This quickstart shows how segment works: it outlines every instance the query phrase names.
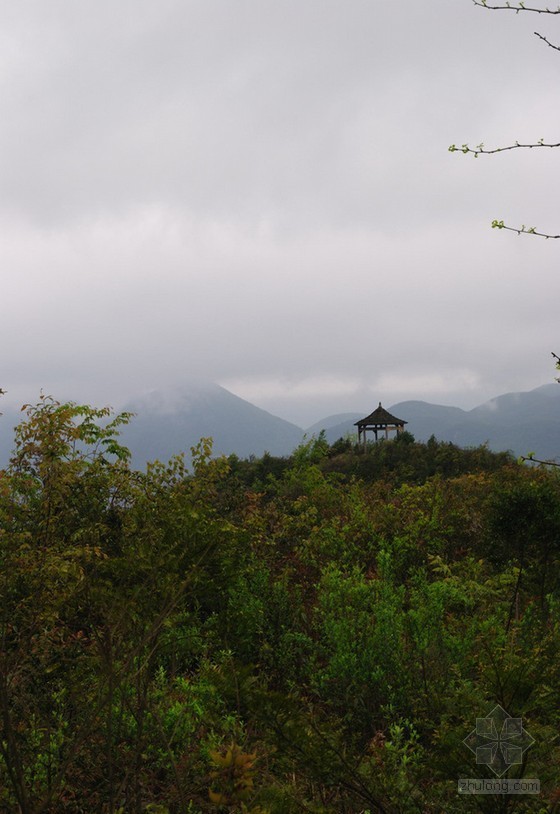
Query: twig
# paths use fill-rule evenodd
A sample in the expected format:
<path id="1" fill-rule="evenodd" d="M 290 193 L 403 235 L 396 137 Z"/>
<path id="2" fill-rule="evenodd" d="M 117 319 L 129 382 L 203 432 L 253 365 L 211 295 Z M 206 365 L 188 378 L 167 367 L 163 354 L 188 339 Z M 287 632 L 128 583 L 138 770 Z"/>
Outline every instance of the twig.
<path id="1" fill-rule="evenodd" d="M 459 147 L 453 144 L 448 147 L 449 152 L 461 152 L 465 154 L 469 153 L 477 157 L 482 154 L 485 155 L 490 155 L 512 150 L 521 149 L 548 148 L 556 148 L 560 147 L 560 142 L 556 143 L 545 143 L 543 139 L 533 143 L 517 143 L 503 147 L 499 147 L 491 149 L 486 149 L 482 143 L 473 148 L 467 144 L 463 144 Z"/>
<path id="2" fill-rule="evenodd" d="M 532 462 L 541 465 L 549 466 L 560 467 L 560 462 L 553 461 L 547 460 L 543 460 L 535 458 L 531 453 L 527 456 L 521 456 L 520 460 L 524 462 Z"/>
<path id="3" fill-rule="evenodd" d="M 542 237 L 546 239 L 560 239 L 560 234 L 554 235 L 537 231 L 536 227 L 527 227 L 524 225 L 518 228 L 505 225 L 503 221 L 493 220 L 492 223 L 492 228 L 496 228 L 502 230 L 507 230 L 515 232 L 519 235 L 526 234 Z"/>
<path id="4" fill-rule="evenodd" d="M 546 43 L 548 46 L 556 50 L 560 51 L 560 46 L 556 45 L 555 45 L 549 41 L 546 37 L 542 35 L 538 32 L 534 32 L 535 36 L 536 36 Z"/>
<path id="5" fill-rule="evenodd" d="M 490 5 L 484 0 L 473 0 L 474 5 L 493 10 L 509 10 L 518 13 L 522 11 L 531 12 L 539 14 L 547 14 L 556 15 L 560 14 L 560 6 L 555 10 L 538 8 L 525 6 L 524 2 L 518 2 L 518 4 L 514 5 L 508 2 L 504 5 Z"/>

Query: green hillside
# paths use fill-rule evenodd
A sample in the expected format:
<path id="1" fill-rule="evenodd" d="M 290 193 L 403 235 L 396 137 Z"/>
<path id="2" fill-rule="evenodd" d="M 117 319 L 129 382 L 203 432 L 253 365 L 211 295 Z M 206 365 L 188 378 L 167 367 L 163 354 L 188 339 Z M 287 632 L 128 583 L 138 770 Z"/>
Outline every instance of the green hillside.
<path id="1" fill-rule="evenodd" d="M 130 418 L 43 398 L 17 429 L 15 454 L 0 483 L 0 811 L 25 813 L 202 814 L 213 812 L 342 814 L 436 812 L 556 811 L 559 790 L 560 490 L 559 472 L 519 465 L 511 456 L 439 442 L 417 443 L 409 433 L 358 452 L 345 440 L 331 445 L 322 436 L 298 447 L 290 457 L 211 457 L 211 442 L 205 438 L 192 450 L 189 470 L 180 457 L 135 472 L 117 434 Z M 459 779 L 538 779 L 541 795 L 458 794 Z M 478 720 L 496 726 L 496 713 L 509 723 L 509 738 L 477 735 Z"/>

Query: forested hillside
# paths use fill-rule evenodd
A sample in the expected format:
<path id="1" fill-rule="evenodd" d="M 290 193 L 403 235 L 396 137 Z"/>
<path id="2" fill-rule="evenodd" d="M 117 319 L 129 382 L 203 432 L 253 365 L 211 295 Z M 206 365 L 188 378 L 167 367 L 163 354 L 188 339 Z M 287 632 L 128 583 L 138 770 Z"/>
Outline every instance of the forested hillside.
<path id="1" fill-rule="evenodd" d="M 419 445 L 409 433 L 359 452 L 346 440 L 329 446 L 323 436 L 309 441 L 288 458 L 212 458 L 208 439 L 193 449 L 189 471 L 180 457 L 134 472 L 117 433 L 130 417 L 42 398 L 17 429 L 14 455 L 0 478 L 0 811 L 27 814 L 70 812 L 178 814 L 216 812 L 347 814 L 370 813 L 556 811 L 560 797 L 559 698 L 560 690 L 560 483 L 557 472 L 520 465 L 511 456 L 434 441 Z M 504 776 L 540 779 L 541 795 L 457 795 L 458 779 L 496 777 L 495 765 L 479 765 L 463 741 L 497 704 L 522 723 L 535 742 L 511 763 Z"/>

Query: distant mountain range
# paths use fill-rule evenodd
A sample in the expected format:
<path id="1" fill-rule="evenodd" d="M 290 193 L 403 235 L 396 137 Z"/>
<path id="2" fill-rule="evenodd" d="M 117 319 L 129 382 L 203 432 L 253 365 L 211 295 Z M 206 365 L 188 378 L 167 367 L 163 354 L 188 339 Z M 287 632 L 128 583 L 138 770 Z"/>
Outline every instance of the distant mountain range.
<path id="1" fill-rule="evenodd" d="M 510 450 L 516 455 L 527 455 L 532 451 L 538 458 L 549 459 L 560 458 L 560 384 L 548 384 L 527 392 L 504 394 L 468 411 L 455 407 L 436 405 L 420 401 L 410 401 L 400 402 L 386 408 L 395 416 L 408 422 L 406 428 L 419 441 L 426 441 L 433 434 L 438 440 L 449 441 L 463 447 L 476 446 L 486 443 L 494 451 Z M 363 416 L 357 413 L 332 416 L 316 423 L 309 431 L 315 433 L 325 430 L 327 439 L 332 442 L 355 431 L 354 422 Z"/>
<path id="2" fill-rule="evenodd" d="M 125 408 L 137 414 L 123 431 L 120 439 L 133 451 L 133 466 L 141 467 L 149 460 L 165 460 L 181 451 L 187 453 L 203 437 L 213 437 L 215 454 L 236 454 L 241 457 L 260 456 L 266 451 L 274 455 L 289 455 L 305 436 L 310 437 L 323 430 L 331 443 L 342 437 L 355 434 L 354 422 L 367 413 L 347 413 L 330 416 L 317 422 L 306 430 L 265 411 L 212 383 L 190 382 L 167 392 L 153 391 L 131 401 Z M 526 455 L 532 452 L 539 458 L 560 459 L 560 384 L 548 384 L 528 392 L 506 394 L 493 399 L 469 411 L 420 401 L 406 401 L 385 407 L 395 416 L 408 422 L 406 428 L 418 441 L 425 441 L 431 436 L 463 446 L 476 446 L 485 443 L 494 451 L 510 450 L 516 455 Z M 6 412 L 0 421 L 0 464 L 6 465 L 14 438 L 10 429 L 23 417 L 21 413 Z"/>

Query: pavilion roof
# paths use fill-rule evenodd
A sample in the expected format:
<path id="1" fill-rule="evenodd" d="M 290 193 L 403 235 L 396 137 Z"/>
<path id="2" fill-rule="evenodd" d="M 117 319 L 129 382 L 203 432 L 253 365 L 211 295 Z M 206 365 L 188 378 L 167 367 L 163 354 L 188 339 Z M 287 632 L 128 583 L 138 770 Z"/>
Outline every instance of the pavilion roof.
<path id="1" fill-rule="evenodd" d="M 382 407 L 381 402 L 379 402 L 379 406 L 369 415 L 355 422 L 355 426 L 375 425 L 388 426 L 402 426 L 408 422 L 398 418 L 389 413 L 386 409 Z"/>

